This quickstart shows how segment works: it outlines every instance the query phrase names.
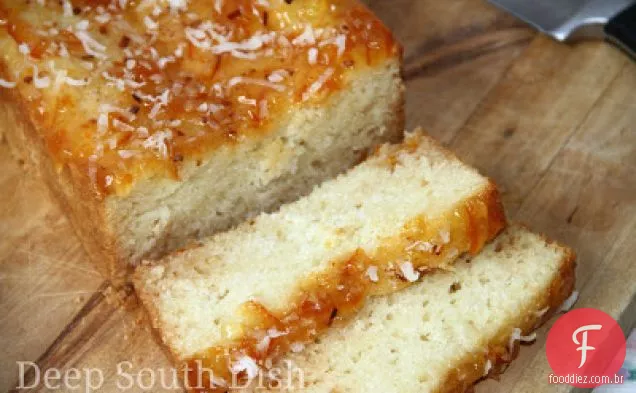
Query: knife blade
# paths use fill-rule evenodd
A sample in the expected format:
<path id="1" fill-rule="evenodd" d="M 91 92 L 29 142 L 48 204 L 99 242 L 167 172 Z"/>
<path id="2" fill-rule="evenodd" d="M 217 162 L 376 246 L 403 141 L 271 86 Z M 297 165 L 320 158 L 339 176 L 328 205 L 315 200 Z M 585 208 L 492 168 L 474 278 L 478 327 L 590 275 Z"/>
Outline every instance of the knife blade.
<path id="1" fill-rule="evenodd" d="M 631 54 L 636 54 L 636 0 L 488 0 L 492 3 L 526 22 L 540 31 L 560 41 L 565 41 L 583 38 L 606 38 Z"/>

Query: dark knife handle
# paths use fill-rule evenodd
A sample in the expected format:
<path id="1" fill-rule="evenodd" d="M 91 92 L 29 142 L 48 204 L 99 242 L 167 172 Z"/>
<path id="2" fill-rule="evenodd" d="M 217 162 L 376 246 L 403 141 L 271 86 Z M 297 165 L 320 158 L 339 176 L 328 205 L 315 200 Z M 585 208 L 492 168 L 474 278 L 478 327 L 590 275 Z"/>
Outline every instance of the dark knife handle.
<path id="1" fill-rule="evenodd" d="M 605 32 L 609 41 L 611 41 L 632 56 L 636 58 L 636 3 L 635 3 L 611 19 L 605 27 Z"/>

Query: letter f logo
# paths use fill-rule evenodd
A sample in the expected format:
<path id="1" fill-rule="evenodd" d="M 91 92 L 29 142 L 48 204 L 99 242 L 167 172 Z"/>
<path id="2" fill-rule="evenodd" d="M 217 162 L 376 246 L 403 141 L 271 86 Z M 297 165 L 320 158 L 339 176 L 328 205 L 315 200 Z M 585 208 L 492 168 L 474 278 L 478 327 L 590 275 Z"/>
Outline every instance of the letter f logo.
<path id="1" fill-rule="evenodd" d="M 593 330 L 597 330 L 597 331 L 602 329 L 602 325 L 585 325 L 575 330 L 572 336 L 572 341 L 576 344 L 581 346 L 577 348 L 577 351 L 581 351 L 581 362 L 578 368 L 580 369 L 586 363 L 587 357 L 587 351 L 595 350 L 597 348 L 587 345 L 588 341 L 588 331 Z M 577 337 L 582 332 L 582 339 L 580 343 Z"/>

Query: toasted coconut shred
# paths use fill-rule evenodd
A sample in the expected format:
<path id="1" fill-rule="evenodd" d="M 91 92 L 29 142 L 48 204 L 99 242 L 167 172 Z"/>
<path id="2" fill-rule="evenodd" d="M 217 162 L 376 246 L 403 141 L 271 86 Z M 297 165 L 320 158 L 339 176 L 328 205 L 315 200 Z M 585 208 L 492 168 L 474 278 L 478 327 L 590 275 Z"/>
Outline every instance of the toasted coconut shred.
<path id="1" fill-rule="evenodd" d="M 560 309 L 560 312 L 565 312 L 570 311 L 577 301 L 579 296 L 579 292 L 577 291 L 573 291 L 573 293 L 567 298 L 563 304 Z"/>
<path id="2" fill-rule="evenodd" d="M 492 369 L 493 365 L 492 366 L 492 361 L 489 359 L 487 359 L 484 370 L 484 374 L 482 375 L 486 376 L 489 374 Z"/>
<path id="3" fill-rule="evenodd" d="M 410 282 L 414 282 L 418 280 L 420 276 L 419 272 L 414 270 L 414 268 L 411 262 L 400 263 L 400 269 L 403 277 Z"/>
<path id="4" fill-rule="evenodd" d="M 246 355 L 241 357 L 232 364 L 231 368 L 231 372 L 236 375 L 244 373 L 248 380 L 254 379 L 258 374 L 260 369 L 258 365 L 254 359 Z"/>
<path id="5" fill-rule="evenodd" d="M 521 332 L 522 333 L 521 329 L 517 328 L 514 328 L 511 336 L 509 342 L 508 348 L 511 353 L 514 351 L 516 342 L 522 342 L 527 343 L 535 341 L 537 336 L 536 337 L 536 332 L 534 332 L 527 336 L 522 335 Z"/>
<path id="6" fill-rule="evenodd" d="M 16 82 L 11 82 L 4 79 L 0 78 L 0 87 L 7 88 L 12 88 L 16 87 Z"/>
<path id="7" fill-rule="evenodd" d="M 376 266 L 369 266 L 366 272 L 367 277 L 373 282 L 378 282 L 379 280 L 378 271 L 378 267 Z"/>

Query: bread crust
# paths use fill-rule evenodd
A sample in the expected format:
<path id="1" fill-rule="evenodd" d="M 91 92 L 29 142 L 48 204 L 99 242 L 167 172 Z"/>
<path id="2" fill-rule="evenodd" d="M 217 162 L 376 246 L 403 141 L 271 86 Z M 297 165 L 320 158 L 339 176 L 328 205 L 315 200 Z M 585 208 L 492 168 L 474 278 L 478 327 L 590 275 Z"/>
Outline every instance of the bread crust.
<path id="1" fill-rule="evenodd" d="M 103 199 L 91 191 L 93 188 L 84 170 L 73 165 L 65 166 L 58 171 L 49 155 L 48 150 L 38 128 L 44 126 L 33 121 L 34 117 L 28 112 L 33 110 L 15 89 L 0 89 L 0 102 L 5 119 L 2 128 L 12 153 L 34 175 L 39 177 L 47 186 L 53 198 L 62 209 L 82 243 L 89 256 L 93 260 L 98 271 L 106 277 L 117 279 L 129 273 L 124 264 L 118 266 L 118 257 L 114 247 L 114 234 L 108 230 Z M 0 67 L 4 67 L 0 62 Z"/>

